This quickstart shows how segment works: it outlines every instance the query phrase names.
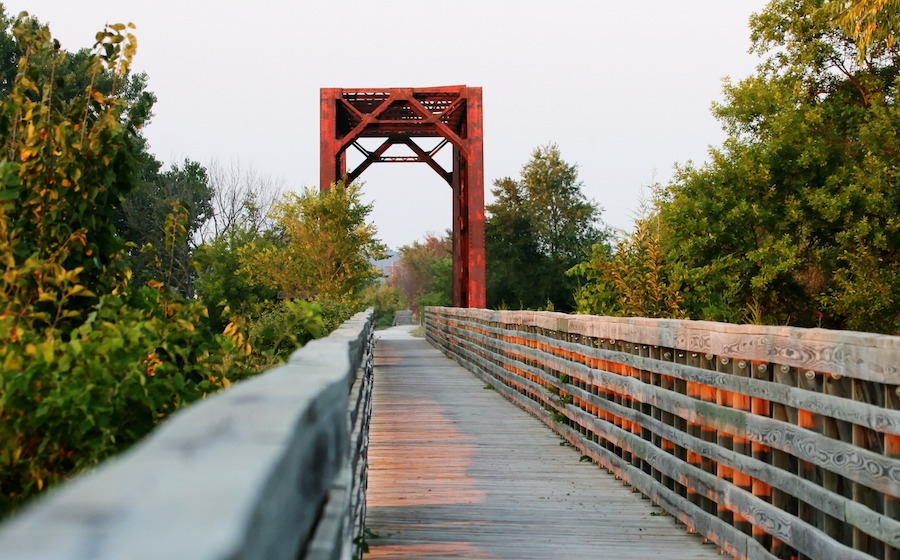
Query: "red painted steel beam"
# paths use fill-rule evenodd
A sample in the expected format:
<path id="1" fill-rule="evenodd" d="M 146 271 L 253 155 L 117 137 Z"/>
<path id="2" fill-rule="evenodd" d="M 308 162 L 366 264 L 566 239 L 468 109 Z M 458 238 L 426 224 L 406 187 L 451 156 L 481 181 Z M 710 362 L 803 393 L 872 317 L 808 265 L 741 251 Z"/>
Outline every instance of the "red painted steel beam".
<path id="1" fill-rule="evenodd" d="M 453 305 L 459 307 L 485 307 L 484 190 L 483 163 L 482 91 L 480 87 L 447 86 L 427 88 L 321 88 L 320 189 L 329 190 L 333 184 L 343 179 L 353 181 L 374 162 L 415 161 L 428 163 L 452 187 L 453 223 Z M 346 167 L 346 150 L 361 137 L 378 137 L 387 139 L 373 152 L 364 151 L 365 160 L 348 175 Z M 453 169 L 448 173 L 432 157 L 447 141 L 453 146 Z M 415 157 L 386 157 L 384 152 L 393 144 L 405 144 L 415 153 Z M 413 141 L 413 137 L 433 137 L 445 139 L 438 147 L 428 153 Z"/>

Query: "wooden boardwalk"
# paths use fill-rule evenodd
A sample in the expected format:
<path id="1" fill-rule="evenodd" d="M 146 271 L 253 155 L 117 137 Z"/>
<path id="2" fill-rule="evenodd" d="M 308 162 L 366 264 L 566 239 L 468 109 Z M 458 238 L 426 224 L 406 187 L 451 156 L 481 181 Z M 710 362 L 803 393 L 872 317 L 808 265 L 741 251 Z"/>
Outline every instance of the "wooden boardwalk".
<path id="1" fill-rule="evenodd" d="M 560 446 L 561 439 L 547 427 L 490 389 L 485 391 L 483 382 L 429 345 L 424 339 L 408 337 L 403 327 L 382 331 L 376 347 L 374 406 L 370 435 L 367 527 L 381 536 L 369 539 L 370 551 L 365 558 L 493 558 L 528 559 L 577 558 L 616 559 L 640 558 L 691 559 L 720 558 L 715 546 L 701 544 L 700 538 L 685 531 L 638 494 L 592 463 L 579 461 L 580 452 L 568 446 Z"/>

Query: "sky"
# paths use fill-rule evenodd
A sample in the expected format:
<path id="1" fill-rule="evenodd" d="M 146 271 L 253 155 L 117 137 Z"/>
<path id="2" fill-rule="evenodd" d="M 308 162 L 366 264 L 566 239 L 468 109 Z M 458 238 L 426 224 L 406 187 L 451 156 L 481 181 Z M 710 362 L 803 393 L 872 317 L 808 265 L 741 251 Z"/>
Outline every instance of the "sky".
<path id="1" fill-rule="evenodd" d="M 566 162 L 578 164 L 584 194 L 604 207 L 603 221 L 616 228 L 630 229 L 642 192 L 654 180 L 667 184 L 676 164 L 705 162 L 710 146 L 719 145 L 726 136 L 709 111 L 713 101 L 720 100 L 723 77 L 737 81 L 750 75 L 760 60 L 749 53 L 749 16 L 765 7 L 764 0 L 595 0 L 591 1 L 465 0 L 446 1 L 256 0 L 2 0 L 10 14 L 27 11 L 49 25 L 52 33 L 68 51 L 91 46 L 94 35 L 105 23 L 134 22 L 139 46 L 134 68 L 149 75 L 149 87 L 158 97 L 153 120 L 145 131 L 152 150 L 167 165 L 188 158 L 198 161 L 235 161 L 283 181 L 291 191 L 317 185 L 319 172 L 319 87 L 421 87 L 464 84 L 483 87 L 485 184 L 506 176 L 517 177 L 535 147 L 555 142 Z M 383 241 L 394 248 L 451 226 L 450 187 L 425 164 L 375 164 L 362 174 L 364 201 L 375 204 L 371 216 Z"/>

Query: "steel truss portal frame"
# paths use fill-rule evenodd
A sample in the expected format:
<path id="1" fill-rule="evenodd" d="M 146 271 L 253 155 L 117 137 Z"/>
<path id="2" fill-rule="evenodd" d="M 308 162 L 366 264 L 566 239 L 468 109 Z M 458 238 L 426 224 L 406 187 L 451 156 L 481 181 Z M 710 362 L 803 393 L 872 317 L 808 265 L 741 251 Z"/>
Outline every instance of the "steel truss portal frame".
<path id="1" fill-rule="evenodd" d="M 462 86 L 423 88 L 321 88 L 320 190 L 327 191 L 338 181 L 353 182 L 373 163 L 388 162 L 423 162 L 433 168 L 452 188 L 453 206 L 453 277 L 452 302 L 455 307 L 486 308 L 485 271 L 482 88 Z M 354 169 L 347 172 L 346 151 L 350 146 L 360 151 L 365 159 Z M 435 159 L 435 155 L 449 144 L 452 148 L 452 170 L 445 170 Z M 384 154 L 394 145 L 406 145 L 414 155 L 404 156 L 389 156 Z M 441 138 L 440 142 L 431 150 L 426 150 L 416 143 L 415 138 Z M 372 152 L 359 143 L 360 138 L 380 138 L 384 141 Z"/>

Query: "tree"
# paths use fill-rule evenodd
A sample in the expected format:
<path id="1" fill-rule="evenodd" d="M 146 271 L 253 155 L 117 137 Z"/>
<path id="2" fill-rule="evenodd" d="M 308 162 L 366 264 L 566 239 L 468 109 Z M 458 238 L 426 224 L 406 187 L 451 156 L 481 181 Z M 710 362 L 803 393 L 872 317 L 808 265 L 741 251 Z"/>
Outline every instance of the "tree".
<path id="1" fill-rule="evenodd" d="M 250 234 L 260 234 L 264 231 L 271 229 L 272 225 L 268 218 L 271 209 L 284 187 L 284 181 L 258 172 L 253 166 L 247 166 L 234 159 L 226 165 L 214 159 L 207 166 L 207 172 L 212 193 L 212 211 L 211 216 L 202 231 L 202 241 L 209 242 L 237 229 Z"/>
<path id="2" fill-rule="evenodd" d="M 775 0 L 750 20 L 754 51 L 766 57 L 755 74 L 737 84 L 725 83 L 725 100 L 713 109 L 729 136 L 722 147 L 711 151 L 711 161 L 700 169 L 690 164 L 680 167 L 660 209 L 662 237 L 670 265 L 685 267 L 684 306 L 694 318 L 736 320 L 751 315 L 767 323 L 900 332 L 900 226 L 896 214 L 900 201 L 897 155 L 900 148 L 900 111 L 897 104 L 899 56 L 885 35 L 873 34 L 863 57 L 860 44 L 835 24 L 832 14 L 818 0 Z M 882 21 L 889 29 L 896 25 L 896 14 Z"/>
<path id="3" fill-rule="evenodd" d="M 435 286 L 436 270 L 441 271 L 443 263 L 437 264 L 445 260 L 449 262 L 452 249 L 452 238 L 449 232 L 441 238 L 430 232 L 426 234 L 424 242 L 415 241 L 411 244 L 400 247 L 399 251 L 400 258 L 398 264 L 393 269 L 388 282 L 403 291 L 410 306 L 416 316 L 420 314 L 418 299 L 432 292 L 437 288 L 438 293 L 443 293 L 444 285 Z M 429 302 L 442 301 L 439 296 L 431 296 L 425 299 Z M 428 305 L 441 305 L 438 303 L 428 303 Z M 444 281 L 440 275 L 437 280 Z M 451 304 L 448 300 L 446 305 Z"/>
<path id="4" fill-rule="evenodd" d="M 896 51 L 894 44 L 895 38 L 900 31 L 900 0 L 829 0 L 826 4 L 826 10 L 833 17 L 836 24 L 856 43 L 858 50 L 858 61 L 863 62 L 872 52 L 873 48 L 883 48 Z"/>
<path id="5" fill-rule="evenodd" d="M 17 53 L 22 53 L 7 96 L 0 101 L 0 250 L 6 270 L 0 279 L 0 516 L 5 514 L 31 496 L 139 440 L 172 411 L 223 387 L 245 373 L 246 343 L 232 328 L 228 336 L 212 333 L 201 319 L 206 310 L 199 301 L 183 299 L 157 280 L 133 286 L 123 243 L 110 223 L 121 198 L 134 189 L 138 181 L 140 128 L 148 116 L 151 97 L 142 95 L 135 101 L 120 96 L 115 76 L 107 94 L 89 86 L 70 97 L 56 94 L 61 78 L 54 71 L 65 66 L 68 54 L 60 50 L 46 27 L 24 14 L 12 24 Z M 137 45 L 129 26 L 113 23 L 100 32 L 87 60 L 88 76 L 126 75 Z M 172 247 L 186 236 L 185 215 L 175 211 L 165 218 L 168 225 L 164 246 Z"/>
<path id="6" fill-rule="evenodd" d="M 194 281 L 196 274 L 192 262 L 201 230 L 206 222 L 212 217 L 212 193 L 206 170 L 200 163 L 186 159 L 182 164 L 174 164 L 166 171 L 145 179 L 125 197 L 118 209 L 116 217 L 117 231 L 124 240 L 132 244 L 129 253 L 130 266 L 137 281 L 143 283 L 158 276 L 155 266 L 157 262 L 166 268 L 166 278 L 171 288 L 185 297 L 194 297 Z M 166 234 L 166 218 L 174 208 L 181 208 L 185 213 L 185 243 L 166 248 L 164 241 Z"/>
<path id="7" fill-rule="evenodd" d="M 600 223 L 601 208 L 595 202 L 587 200 L 581 190 L 583 185 L 578 179 L 577 165 L 565 163 L 556 144 L 535 148 L 529 162 L 524 165 L 518 182 L 508 177 L 495 181 L 492 191 L 495 201 L 485 207 L 489 215 L 486 224 L 487 293 L 489 306 L 517 305 L 529 308 L 543 307 L 549 303 L 556 309 L 569 310 L 574 308 L 574 280 L 566 275 L 566 271 L 588 255 L 593 245 L 606 243 L 608 234 Z"/>
<path id="8" fill-rule="evenodd" d="M 376 238 L 375 226 L 364 221 L 373 207 L 360 203 L 360 185 L 338 183 L 329 191 L 323 192 L 310 188 L 299 194 L 290 193 L 283 196 L 274 206 L 271 216 L 280 238 L 276 243 L 268 246 L 252 243 L 242 249 L 239 254 L 244 264 L 241 270 L 249 275 L 251 283 L 263 285 L 280 291 L 289 297 L 308 299 L 319 297 L 358 301 L 360 294 L 367 284 L 380 276 L 370 260 L 385 258 L 386 247 Z"/>
<path id="9" fill-rule="evenodd" d="M 668 266 L 660 237 L 659 199 L 657 195 L 660 189 L 659 185 L 653 184 L 654 198 L 652 202 L 642 199 L 634 229 L 617 240 L 612 254 L 605 246 L 598 244 L 594 245 L 591 257 L 570 270 L 569 274 L 583 281 L 577 288 L 575 296 L 578 313 L 615 316 L 684 318 L 685 314 L 681 307 L 682 300 L 677 277 L 680 270 Z"/>

